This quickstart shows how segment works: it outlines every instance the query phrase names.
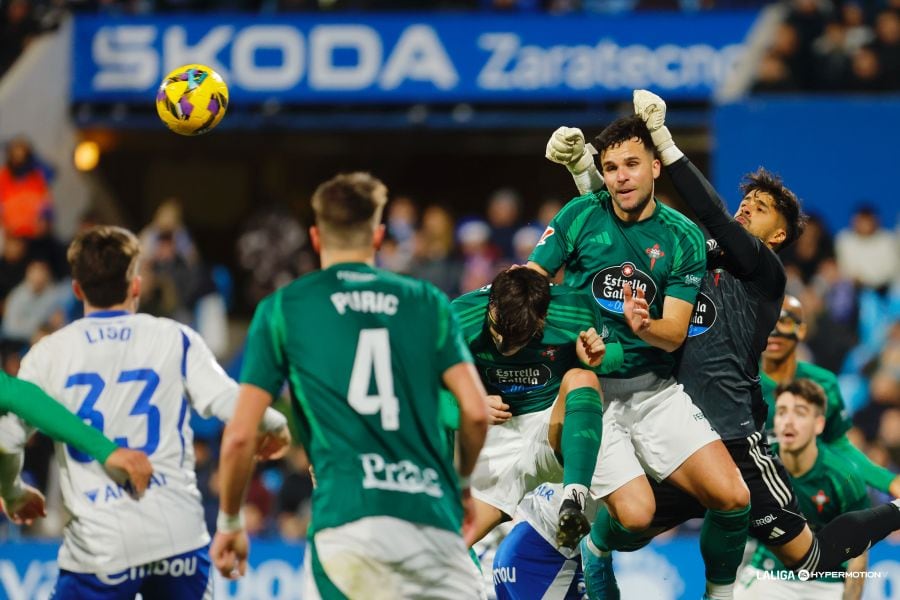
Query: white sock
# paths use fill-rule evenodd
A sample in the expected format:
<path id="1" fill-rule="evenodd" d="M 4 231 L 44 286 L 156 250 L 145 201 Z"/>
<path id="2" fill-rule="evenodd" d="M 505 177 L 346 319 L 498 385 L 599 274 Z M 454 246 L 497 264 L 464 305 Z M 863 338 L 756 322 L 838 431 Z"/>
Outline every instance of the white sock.
<path id="1" fill-rule="evenodd" d="M 610 556 L 612 552 L 603 551 L 596 547 L 589 535 L 585 537 L 586 541 L 586 545 L 589 551 L 596 556 L 603 558 Z"/>
<path id="2" fill-rule="evenodd" d="M 712 600 L 733 600 L 734 596 L 734 584 L 715 584 L 708 581 L 706 583 L 706 597 Z"/>
<path id="3" fill-rule="evenodd" d="M 576 500 L 581 508 L 584 509 L 586 496 L 588 492 L 587 486 L 574 483 L 566 485 L 563 491 L 563 499 L 572 499 Z"/>
<path id="4" fill-rule="evenodd" d="M 899 511 L 900 509 L 900 498 L 894 500 L 890 503 L 893 504 Z"/>

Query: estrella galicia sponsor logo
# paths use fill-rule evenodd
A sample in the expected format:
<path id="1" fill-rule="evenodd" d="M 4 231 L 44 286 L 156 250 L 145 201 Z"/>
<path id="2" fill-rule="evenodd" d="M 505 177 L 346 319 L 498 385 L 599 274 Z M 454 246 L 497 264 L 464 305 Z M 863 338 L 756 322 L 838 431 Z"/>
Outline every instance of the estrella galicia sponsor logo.
<path id="1" fill-rule="evenodd" d="M 692 313 L 687 335 L 690 337 L 695 337 L 704 334 L 712 327 L 716 320 L 717 316 L 717 310 L 713 302 L 710 297 L 703 293 L 699 293 Z"/>
<path id="2" fill-rule="evenodd" d="M 541 388 L 547 385 L 552 375 L 551 369 L 547 365 L 539 364 L 520 368 L 506 367 L 491 367 L 485 369 L 485 374 L 489 383 L 503 394 L 522 393 Z"/>
<path id="3" fill-rule="evenodd" d="M 636 268 L 632 262 L 625 262 L 618 266 L 604 268 L 596 274 L 592 283 L 592 292 L 599 305 L 608 311 L 619 314 L 623 314 L 623 287 L 624 283 L 630 283 L 634 294 L 639 290 L 643 292 L 648 304 L 652 305 L 657 293 L 656 284 L 648 274 Z"/>

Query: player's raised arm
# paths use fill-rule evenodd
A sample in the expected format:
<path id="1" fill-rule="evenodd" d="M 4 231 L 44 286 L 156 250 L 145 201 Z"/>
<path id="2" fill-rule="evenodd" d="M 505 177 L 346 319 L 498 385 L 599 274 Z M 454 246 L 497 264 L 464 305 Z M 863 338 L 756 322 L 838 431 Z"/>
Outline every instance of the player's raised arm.
<path id="1" fill-rule="evenodd" d="M 562 126 L 558 128 L 551 136 L 546 147 L 545 156 L 548 160 L 566 166 L 573 178 L 579 193 L 583 195 L 601 189 L 605 184 L 597 168 L 594 158 L 596 152 L 591 144 L 586 144 L 583 133 L 580 129 Z"/>
<path id="2" fill-rule="evenodd" d="M 760 240 L 744 228 L 728 211 L 723 200 L 712 185 L 675 144 L 671 134 L 665 124 L 666 103 L 658 96 L 645 90 L 635 90 L 633 96 L 634 110 L 646 123 L 662 163 L 666 167 L 679 194 L 710 234 L 726 252 L 738 276 L 751 273 L 757 268 L 763 246 Z"/>

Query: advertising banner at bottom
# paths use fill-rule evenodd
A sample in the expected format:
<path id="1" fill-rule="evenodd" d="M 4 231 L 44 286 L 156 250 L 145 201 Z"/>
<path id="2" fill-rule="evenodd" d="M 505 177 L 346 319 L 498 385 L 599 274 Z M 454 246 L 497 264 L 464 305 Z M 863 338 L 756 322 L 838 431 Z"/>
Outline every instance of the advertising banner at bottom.
<path id="1" fill-rule="evenodd" d="M 665 600 L 698 599 L 704 591 L 704 571 L 697 538 L 692 536 L 676 536 L 666 540 L 657 540 L 640 552 L 616 554 L 615 563 L 623 598 Z M 254 540 L 251 547 L 250 565 L 246 576 L 239 581 L 229 582 L 217 576 L 214 597 L 218 600 L 303 600 L 302 588 L 304 543 Z M 52 592 L 57 572 L 56 557 L 58 542 L 7 542 L 0 545 L 0 600 L 47 600 Z M 888 539 L 871 549 L 863 600 L 900 600 L 900 540 Z"/>

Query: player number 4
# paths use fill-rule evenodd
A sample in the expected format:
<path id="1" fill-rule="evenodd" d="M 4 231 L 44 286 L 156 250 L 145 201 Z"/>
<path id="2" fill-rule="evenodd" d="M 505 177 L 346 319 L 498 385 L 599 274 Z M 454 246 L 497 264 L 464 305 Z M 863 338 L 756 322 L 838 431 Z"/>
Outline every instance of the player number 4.
<path id="1" fill-rule="evenodd" d="M 349 384 L 348 399 L 350 406 L 359 413 L 365 415 L 373 415 L 380 412 L 382 428 L 387 431 L 399 430 L 399 404 L 394 392 L 394 384 L 391 363 L 391 351 L 388 330 L 385 328 L 361 330 L 358 342 Z M 373 373 L 375 382 L 375 395 L 369 395 Z"/>

